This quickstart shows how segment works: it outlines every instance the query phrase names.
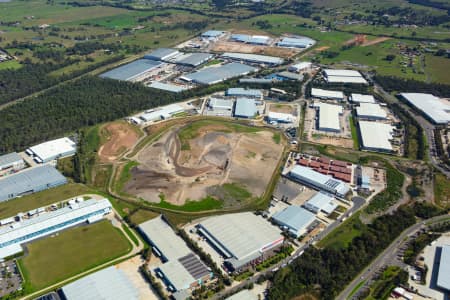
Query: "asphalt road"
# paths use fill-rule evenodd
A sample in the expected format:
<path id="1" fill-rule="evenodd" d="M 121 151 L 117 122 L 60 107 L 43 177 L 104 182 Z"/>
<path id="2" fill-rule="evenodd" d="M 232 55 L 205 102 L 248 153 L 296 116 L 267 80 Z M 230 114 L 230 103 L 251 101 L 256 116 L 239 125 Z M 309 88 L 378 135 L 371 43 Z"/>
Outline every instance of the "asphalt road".
<path id="1" fill-rule="evenodd" d="M 358 285 L 361 281 L 365 281 L 370 282 L 379 271 L 382 268 L 389 265 L 396 260 L 402 248 L 401 245 L 406 238 L 414 235 L 425 226 L 425 221 L 415 224 L 404 231 L 368 266 L 342 291 L 336 299 L 339 300 L 344 300 L 348 299 L 351 293 Z M 449 219 L 449 215 L 444 215 L 429 219 L 426 223 L 437 223 L 445 219 Z"/>
<path id="2" fill-rule="evenodd" d="M 309 242 L 305 244 L 299 248 L 289 257 L 281 261 L 267 270 L 257 273 L 253 276 L 233 287 L 220 292 L 214 295 L 212 299 L 220 299 L 225 296 L 229 294 L 242 289 L 250 283 L 256 283 L 259 277 L 276 271 L 280 268 L 286 267 L 289 264 L 295 259 L 299 257 L 303 252 L 315 242 L 319 241 L 342 223 L 340 220 L 343 218 L 349 216 L 358 210 L 365 205 L 366 201 L 363 197 L 352 197 L 353 205 L 347 212 L 343 214 L 339 220 L 337 220 L 331 224 L 314 238 Z"/>

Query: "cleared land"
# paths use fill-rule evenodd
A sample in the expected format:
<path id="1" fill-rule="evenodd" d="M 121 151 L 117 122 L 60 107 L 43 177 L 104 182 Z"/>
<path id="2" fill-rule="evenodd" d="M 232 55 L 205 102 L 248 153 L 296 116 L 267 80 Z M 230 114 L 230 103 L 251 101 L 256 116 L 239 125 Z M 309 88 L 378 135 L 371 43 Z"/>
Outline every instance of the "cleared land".
<path id="1" fill-rule="evenodd" d="M 158 203 L 163 199 L 162 203 L 170 205 L 182 205 L 188 202 L 208 199 L 212 196 L 217 199 L 235 201 L 246 200 L 254 196 L 258 197 L 262 195 L 281 156 L 283 145 L 274 141 L 274 132 L 258 128 L 220 121 L 202 120 L 174 127 L 161 136 L 159 140 L 146 146 L 137 154 L 136 159 L 139 165 L 131 168 L 131 178 L 124 186 L 124 192 L 150 202 Z"/>
<path id="2" fill-rule="evenodd" d="M 98 154 L 101 162 L 110 162 L 115 160 L 122 154 L 126 151 L 132 148 L 137 141 L 140 135 L 137 129 L 130 124 L 122 121 L 118 122 L 109 123 L 102 127 L 100 131 L 100 136 L 104 137 L 105 141 L 98 151 Z"/>
<path id="3" fill-rule="evenodd" d="M 270 104 L 270 106 L 269 111 L 274 112 L 290 114 L 297 116 L 297 110 L 293 105 L 285 104 Z"/>
<path id="4" fill-rule="evenodd" d="M 110 222 L 105 220 L 91 225 L 83 226 L 72 228 L 46 238 L 35 241 L 27 245 L 28 251 L 27 255 L 19 261 L 25 276 L 25 280 L 32 290 L 37 290 L 72 276 L 125 254 L 131 249 L 131 245 L 123 234 L 117 229 L 112 226 Z"/>

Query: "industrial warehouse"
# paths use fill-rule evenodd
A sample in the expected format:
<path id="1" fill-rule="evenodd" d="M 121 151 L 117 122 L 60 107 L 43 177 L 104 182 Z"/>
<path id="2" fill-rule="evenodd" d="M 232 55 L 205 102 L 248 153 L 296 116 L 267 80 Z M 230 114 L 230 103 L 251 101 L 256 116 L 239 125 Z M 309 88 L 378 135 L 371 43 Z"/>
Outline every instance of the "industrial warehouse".
<path id="1" fill-rule="evenodd" d="M 244 212 L 210 217 L 198 224 L 197 229 L 200 234 L 204 236 L 213 247 L 217 251 L 225 258 L 224 264 L 229 270 L 239 272 L 270 257 L 274 250 L 278 249 L 283 244 L 284 238 L 281 234 L 280 230 L 274 227 L 260 216 L 257 216 L 250 212 Z"/>
<path id="2" fill-rule="evenodd" d="M 373 95 L 367 95 L 355 93 L 352 93 L 350 97 L 349 98 L 350 101 L 354 103 L 376 103 L 375 99 Z"/>
<path id="3" fill-rule="evenodd" d="M 26 153 L 34 158 L 35 161 L 39 163 L 46 163 L 50 161 L 65 157 L 74 155 L 76 152 L 76 146 L 75 142 L 65 136 L 64 138 L 48 141 L 31 147 L 26 150 Z"/>
<path id="4" fill-rule="evenodd" d="M 171 292 L 177 292 L 192 289 L 208 282 L 212 277 L 212 272 L 187 246 L 181 238 L 177 236 L 170 226 L 164 221 L 162 215 L 139 225 L 139 230 L 150 244 L 154 253 L 162 260 L 163 264 L 153 271 L 160 277 Z"/>
<path id="5" fill-rule="evenodd" d="M 433 95 L 429 94 L 419 93 L 401 93 L 400 96 L 407 101 L 410 105 L 414 106 L 417 110 L 421 111 L 429 120 L 436 124 L 441 124 L 445 125 L 450 123 L 450 101 L 438 98 Z"/>
<path id="6" fill-rule="evenodd" d="M 369 103 L 361 102 L 357 108 L 356 106 L 356 114 L 360 119 L 373 120 L 383 120 L 387 119 L 387 113 L 379 104 L 375 103 Z"/>
<path id="7" fill-rule="evenodd" d="M 92 199 L 84 201 L 81 198 L 81 201 L 73 202 L 62 208 L 51 211 L 43 210 L 41 214 L 24 219 L 18 216 L 19 221 L 10 223 L 6 226 L 0 227 L 0 258 L 4 258 L 23 251 L 20 244 L 22 244 L 81 223 L 86 222 L 91 223 L 100 220 L 104 215 L 109 213 L 112 209 L 111 203 L 107 199 L 97 200 Z"/>
<path id="8" fill-rule="evenodd" d="M 267 65 L 274 66 L 282 64 L 284 61 L 282 58 L 270 56 L 253 54 L 237 53 L 233 53 L 227 52 L 223 54 L 222 53 L 222 58 L 240 62 L 241 61 L 248 62 L 246 63 L 251 63 Z"/>
<path id="9" fill-rule="evenodd" d="M 53 167 L 45 164 L 44 166 L 34 167 L 6 177 L 0 180 L 0 202 L 3 201 L 10 200 L 17 197 L 41 191 L 67 183 L 67 179 L 62 175 Z"/>
<path id="10" fill-rule="evenodd" d="M 13 152 L 8 154 L 2 155 L 0 157 L 0 171 L 3 171 L 9 169 L 13 171 L 17 171 L 22 169 L 25 168 L 25 163 L 21 156 L 15 152 Z M 1 178 L 1 174 L 0 172 L 0 176 Z"/>
<path id="11" fill-rule="evenodd" d="M 308 48 L 314 45 L 316 41 L 307 37 L 283 37 L 277 44 L 277 46 L 281 47 L 294 48 Z"/>
<path id="12" fill-rule="evenodd" d="M 317 111 L 317 121 L 316 128 L 322 131 L 337 132 L 341 132 L 340 117 L 343 113 L 343 107 L 339 105 L 335 105 L 326 103 L 322 103 L 318 102 L 313 104 L 313 106 Z"/>
<path id="13" fill-rule="evenodd" d="M 139 59 L 132 62 L 118 67 L 114 69 L 104 73 L 99 76 L 105 78 L 126 81 L 140 81 L 144 78 L 151 72 L 159 68 L 164 64 L 160 62 L 148 59 Z"/>
<path id="14" fill-rule="evenodd" d="M 235 109 L 234 112 L 234 116 L 238 118 L 244 118 L 248 119 L 253 118 L 256 116 L 258 110 L 254 99 L 248 98 L 240 97 L 236 99 Z"/>
<path id="15" fill-rule="evenodd" d="M 340 197 L 344 197 L 348 193 L 350 189 L 348 185 L 343 182 L 328 175 L 322 174 L 316 171 L 304 166 L 296 165 L 289 171 L 288 176 L 294 180 L 320 190 L 336 195 Z"/>
<path id="16" fill-rule="evenodd" d="M 311 198 L 305 203 L 305 208 L 316 214 L 320 212 L 322 212 L 326 214 L 326 215 L 330 215 L 338 206 L 338 205 L 335 201 L 334 197 L 330 196 L 329 194 L 321 192 L 318 192 Z"/>
<path id="17" fill-rule="evenodd" d="M 215 66 L 208 67 L 196 72 L 184 75 L 180 77 L 180 79 L 189 82 L 197 83 L 198 84 L 209 85 L 221 82 L 231 78 L 246 75 L 251 73 L 257 71 L 257 69 L 253 67 L 244 64 L 238 63 L 229 63 L 217 67 Z"/>
<path id="18" fill-rule="evenodd" d="M 261 90 L 257 89 L 253 89 L 235 88 L 230 88 L 225 92 L 226 96 L 237 97 L 250 97 L 258 99 L 262 99 L 263 98 L 263 94 Z"/>
<path id="19" fill-rule="evenodd" d="M 368 83 L 364 77 L 358 71 L 352 70 L 346 70 L 324 69 L 323 72 L 325 80 L 329 83 L 343 83 L 364 84 L 368 84 Z"/>
<path id="20" fill-rule="evenodd" d="M 137 288 L 124 272 L 123 270 L 119 269 L 114 266 L 109 267 L 84 277 L 66 285 L 61 288 L 61 292 L 66 300 L 95 299 L 135 300 L 139 300 L 139 293 Z"/>
<path id="21" fill-rule="evenodd" d="M 282 229 L 286 229 L 289 233 L 291 235 L 297 238 L 303 235 L 308 231 L 308 227 L 315 221 L 315 215 L 309 211 L 299 206 L 292 205 L 279 212 L 278 212 L 272 216 L 272 221 L 281 226 Z"/>
<path id="22" fill-rule="evenodd" d="M 437 286 L 447 291 L 450 291 L 450 275 L 449 277 L 450 271 L 450 245 L 443 245 L 441 248 L 441 253 L 439 262 L 439 266 L 437 278 Z"/>
<path id="23" fill-rule="evenodd" d="M 368 121 L 359 121 L 359 128 L 361 140 L 361 147 L 363 150 L 381 152 L 393 152 L 393 149 L 391 141 L 393 140 L 394 127 L 390 124 Z"/>
<path id="24" fill-rule="evenodd" d="M 320 89 L 316 88 L 312 88 L 311 91 L 311 97 L 314 98 L 325 99 L 343 101 L 344 99 L 344 95 L 342 91 L 335 91 Z"/>

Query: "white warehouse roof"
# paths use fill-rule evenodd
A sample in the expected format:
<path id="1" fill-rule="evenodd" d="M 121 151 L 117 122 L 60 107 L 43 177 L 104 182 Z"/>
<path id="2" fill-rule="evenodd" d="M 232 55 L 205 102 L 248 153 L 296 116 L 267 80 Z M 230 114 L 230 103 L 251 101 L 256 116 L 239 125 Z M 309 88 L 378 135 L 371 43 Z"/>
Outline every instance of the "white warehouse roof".
<path id="1" fill-rule="evenodd" d="M 268 115 L 267 116 L 269 120 L 269 121 L 273 121 L 286 123 L 290 123 L 294 122 L 295 118 L 292 114 L 276 112 L 269 111 Z"/>
<path id="2" fill-rule="evenodd" d="M 311 96 L 314 97 L 328 99 L 333 99 L 342 100 L 344 99 L 344 95 L 342 91 L 336 91 L 320 89 L 316 88 L 312 88 L 311 91 Z"/>
<path id="3" fill-rule="evenodd" d="M 361 74 L 357 71 L 353 70 L 337 69 L 326 69 L 322 72 L 324 72 L 326 76 L 334 76 L 351 77 L 361 77 Z"/>
<path id="4" fill-rule="evenodd" d="M 343 76 L 327 76 L 327 82 L 332 83 L 350 83 L 363 84 L 367 84 L 368 82 L 362 77 Z"/>
<path id="5" fill-rule="evenodd" d="M 222 55 L 222 57 L 231 59 L 235 60 L 239 60 L 256 63 L 267 64 L 278 65 L 283 63 L 284 61 L 282 58 L 271 56 L 253 54 L 237 53 L 236 53 L 227 52 Z"/>
<path id="6" fill-rule="evenodd" d="M 308 69 L 312 67 L 312 63 L 310 62 L 301 62 L 290 66 L 288 69 L 292 71 L 296 71 L 297 72 L 303 70 Z"/>
<path id="7" fill-rule="evenodd" d="M 341 196 L 345 195 L 349 191 L 349 187 L 343 182 L 337 179 L 335 179 L 329 175 L 325 175 L 318 172 L 310 168 L 298 165 L 295 165 L 289 173 L 290 176 L 305 183 L 308 183 L 322 190 L 325 190 L 329 192 L 335 193 Z"/>
<path id="8" fill-rule="evenodd" d="M 331 214 L 337 207 L 338 206 L 333 197 L 327 194 L 320 192 L 318 192 L 305 203 L 305 208 L 306 208 L 314 212 L 315 213 L 319 213 L 317 212 L 322 211 L 327 214 Z"/>
<path id="9" fill-rule="evenodd" d="M 12 152 L 12 153 L 5 154 L 0 156 L 0 170 L 5 169 L 3 168 L 8 168 L 14 165 L 19 164 L 24 164 L 24 162 L 22 158 L 16 152 Z"/>
<path id="10" fill-rule="evenodd" d="M 58 139 L 49 141 L 33 146 L 29 148 L 34 154 L 44 162 L 63 156 L 70 154 L 74 154 L 76 151 L 76 145 L 73 141 L 66 137 Z"/>
<path id="11" fill-rule="evenodd" d="M 435 95 L 420 93 L 401 93 L 400 95 L 407 101 L 425 114 L 434 122 L 438 124 L 445 124 L 450 122 L 450 103 L 447 101 L 434 96 Z"/>
<path id="12" fill-rule="evenodd" d="M 363 149 L 369 150 L 382 151 L 389 151 L 389 152 L 393 150 L 390 140 L 392 139 L 393 125 L 378 122 L 366 121 L 359 121 L 359 125 L 362 141 L 361 141 Z"/>
<path id="13" fill-rule="evenodd" d="M 449 277 L 450 271 L 450 245 L 443 245 L 442 247 L 440 261 L 438 273 L 437 284 L 437 286 L 444 289 L 448 291 L 450 291 L 450 275 Z"/>
<path id="14" fill-rule="evenodd" d="M 245 212 L 209 217 L 198 225 L 203 229 L 232 256 L 240 260 L 244 259 L 249 256 L 263 253 L 265 249 L 269 249 L 273 243 L 284 240 L 280 230 L 272 225 L 260 216 L 257 216 L 250 212 Z"/>
<path id="15" fill-rule="evenodd" d="M 172 228 L 160 216 L 150 220 L 143 223 L 139 224 L 138 228 L 151 242 L 161 253 L 165 257 L 170 261 L 172 260 L 176 260 L 181 257 L 185 256 L 191 253 L 191 251 L 180 237 L 176 235 Z"/>
<path id="16" fill-rule="evenodd" d="M 318 127 L 319 130 L 326 130 L 339 131 L 341 130 L 340 121 L 340 116 L 343 112 L 343 107 L 339 105 L 335 105 L 331 104 L 318 102 L 319 103 L 314 103 L 314 107 L 318 108 L 318 114 L 319 118 Z"/>
<path id="17" fill-rule="evenodd" d="M 138 287 L 134 286 L 132 282 L 123 271 L 114 266 L 111 266 L 107 268 L 89 275 L 64 286 L 61 289 L 67 300 L 95 300 L 104 299 L 127 300 L 139 300 L 139 296 Z"/>
<path id="18" fill-rule="evenodd" d="M 387 119 L 387 114 L 385 110 L 378 104 L 374 103 L 367 103 L 363 102 L 356 108 L 356 112 L 359 118 L 364 118 L 383 119 Z"/>
<path id="19" fill-rule="evenodd" d="M 373 95 L 367 95 L 355 93 L 352 93 L 351 96 L 351 100 L 352 102 L 363 103 L 361 102 L 368 103 L 376 103 L 375 99 Z"/>

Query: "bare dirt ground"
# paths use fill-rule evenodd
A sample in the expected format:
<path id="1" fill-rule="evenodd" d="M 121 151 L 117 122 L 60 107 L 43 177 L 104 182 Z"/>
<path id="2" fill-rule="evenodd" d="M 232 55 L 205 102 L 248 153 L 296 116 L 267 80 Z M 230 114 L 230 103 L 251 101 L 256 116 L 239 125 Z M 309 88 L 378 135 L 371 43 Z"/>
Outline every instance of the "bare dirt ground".
<path id="1" fill-rule="evenodd" d="M 297 115 L 297 110 L 294 106 L 287 104 L 288 105 L 278 104 L 270 104 L 269 111 L 274 112 L 284 113 L 291 114 L 295 116 Z"/>
<path id="2" fill-rule="evenodd" d="M 351 39 L 348 40 L 343 43 L 343 45 L 351 46 L 352 45 L 361 45 L 367 42 L 367 37 L 368 36 L 359 34 L 357 35 L 356 35 Z"/>
<path id="3" fill-rule="evenodd" d="M 360 46 L 363 46 L 364 47 L 377 44 L 391 39 L 390 37 L 381 37 L 368 41 L 367 41 Z"/>
<path id="4" fill-rule="evenodd" d="M 159 202 L 161 193 L 166 201 L 177 205 L 182 205 L 188 200 L 200 200 L 210 195 L 212 187 L 222 185 L 226 183 L 239 183 L 255 196 L 260 196 L 264 191 L 281 156 L 283 145 L 273 142 L 273 133 L 269 131 L 262 131 L 254 133 L 239 133 L 226 131 L 217 124 L 200 127 L 198 136 L 190 140 L 188 150 L 182 150 L 181 143 L 178 136 L 179 126 L 173 128 L 163 135 L 158 141 L 143 148 L 136 156 L 139 166 L 132 169 L 130 181 L 125 184 L 125 192 L 151 202 Z"/>
<path id="5" fill-rule="evenodd" d="M 321 136 L 315 136 L 311 138 L 312 141 L 323 144 L 336 146 L 348 148 L 353 148 L 353 140 L 351 139 L 342 138 L 334 137 L 330 137 L 323 135 L 319 135 Z"/>
<path id="6" fill-rule="evenodd" d="M 133 126 L 125 122 L 116 122 L 112 123 L 109 123 L 101 128 L 101 134 L 106 136 L 107 140 L 100 148 L 98 152 L 99 157 L 101 162 L 110 162 L 116 160 L 118 156 L 127 150 L 132 148 L 139 138 L 138 133 L 130 126 Z"/>
<path id="7" fill-rule="evenodd" d="M 323 47 L 319 47 L 315 49 L 314 50 L 314 51 L 319 52 L 321 52 L 326 50 L 330 48 L 329 46 L 321 46 Z"/>
<path id="8" fill-rule="evenodd" d="M 289 58 L 294 56 L 300 52 L 300 49 L 283 48 L 279 47 L 263 46 L 258 46 L 235 42 L 222 41 L 215 44 L 212 49 L 213 51 L 222 52 L 234 52 L 255 54 L 268 55 L 280 57 L 285 58 Z"/>

